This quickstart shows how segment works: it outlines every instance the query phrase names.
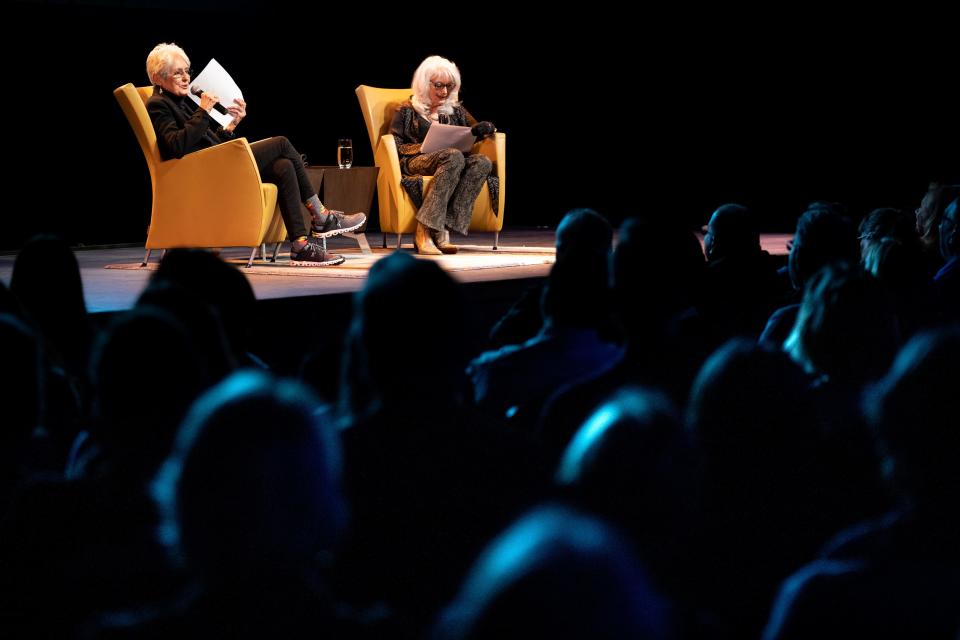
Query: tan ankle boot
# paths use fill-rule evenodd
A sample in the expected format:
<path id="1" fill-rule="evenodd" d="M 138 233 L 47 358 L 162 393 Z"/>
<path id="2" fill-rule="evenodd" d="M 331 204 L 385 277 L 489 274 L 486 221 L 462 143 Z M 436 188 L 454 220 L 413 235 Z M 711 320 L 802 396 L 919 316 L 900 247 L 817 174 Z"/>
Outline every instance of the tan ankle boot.
<path id="1" fill-rule="evenodd" d="M 417 252 L 423 255 L 442 255 L 441 251 L 436 246 L 432 238 L 432 230 L 418 221 L 414 241 Z"/>
<path id="2" fill-rule="evenodd" d="M 439 231 L 433 231 L 431 234 L 433 240 L 438 249 L 444 254 L 456 254 L 458 251 L 458 246 L 451 243 L 449 231 L 445 228 Z"/>

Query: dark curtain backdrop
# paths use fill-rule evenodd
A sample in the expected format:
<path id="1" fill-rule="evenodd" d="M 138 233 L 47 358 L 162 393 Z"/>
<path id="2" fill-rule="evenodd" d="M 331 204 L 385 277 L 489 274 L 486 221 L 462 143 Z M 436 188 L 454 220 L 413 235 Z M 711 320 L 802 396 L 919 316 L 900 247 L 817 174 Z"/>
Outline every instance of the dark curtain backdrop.
<path id="1" fill-rule="evenodd" d="M 568 208 L 591 205 L 616 222 L 639 212 L 668 216 L 699 227 L 719 203 L 736 200 L 756 209 L 766 231 L 788 231 L 807 202 L 816 199 L 844 201 L 856 217 L 877 206 L 916 207 L 929 179 L 958 179 L 955 43 L 950 21 L 926 17 L 915 25 L 901 15 L 841 18 L 836 16 L 708 15 L 692 10 L 672 16 L 615 13 L 595 4 L 585 11 L 520 22 L 510 4 L 463 9 L 407 3 L 392 11 L 363 3 L 313 5 L 205 0 L 189 3 L 14 3 L 5 5 L 4 77 L 7 185 L 0 249 L 15 249 L 32 233 L 54 230 L 76 245 L 143 242 L 150 209 L 150 181 L 140 150 L 111 92 L 122 83 L 146 84 L 144 57 L 158 41 L 175 41 L 186 49 L 196 70 L 214 56 L 229 70 L 245 93 L 250 111 L 239 132 L 252 139 L 280 134 L 288 136 L 313 164 L 333 164 L 338 137 L 354 139 L 356 165 L 372 165 L 372 154 L 354 92 L 356 85 L 406 87 L 420 59 L 435 52 L 453 59 L 462 68 L 464 104 L 480 119 L 489 119 L 508 135 L 507 226 L 554 226 Z"/>

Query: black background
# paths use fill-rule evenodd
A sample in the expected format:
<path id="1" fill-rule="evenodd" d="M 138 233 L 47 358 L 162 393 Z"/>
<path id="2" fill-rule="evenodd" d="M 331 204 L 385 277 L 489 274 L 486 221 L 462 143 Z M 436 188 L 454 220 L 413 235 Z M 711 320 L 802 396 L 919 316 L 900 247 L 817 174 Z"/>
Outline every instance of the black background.
<path id="1" fill-rule="evenodd" d="M 669 15 L 615 12 L 596 3 L 582 10 L 521 21 L 519 5 L 452 7 L 445 4 L 317 5 L 206 0 L 188 3 L 12 3 L 4 7 L 4 106 L 6 171 L 5 220 L 0 249 L 14 249 L 33 233 L 54 230 L 76 245 L 143 242 L 150 209 L 150 181 L 141 152 L 111 92 L 123 83 L 146 84 L 145 57 L 157 42 L 174 41 L 184 47 L 197 71 L 215 56 L 241 86 L 250 108 L 239 132 L 251 139 L 286 134 L 312 164 L 334 164 L 337 137 L 353 137 L 356 165 L 372 165 L 372 153 L 354 91 L 357 84 L 404 88 L 422 57 L 439 53 L 457 62 L 463 77 L 461 99 L 476 117 L 493 121 L 508 137 L 506 227 L 553 225 L 573 206 L 593 206 L 617 223 L 630 214 L 646 213 L 672 217 L 692 226 L 703 224 L 717 204 L 738 200 L 757 211 L 764 231 L 789 231 L 806 203 L 814 199 L 843 201 L 857 218 L 876 206 L 916 207 L 930 179 L 957 180 L 958 107 L 954 94 L 958 72 L 953 17 L 928 14 L 914 21 L 900 14 L 851 16 L 714 12 L 683 5 Z"/>

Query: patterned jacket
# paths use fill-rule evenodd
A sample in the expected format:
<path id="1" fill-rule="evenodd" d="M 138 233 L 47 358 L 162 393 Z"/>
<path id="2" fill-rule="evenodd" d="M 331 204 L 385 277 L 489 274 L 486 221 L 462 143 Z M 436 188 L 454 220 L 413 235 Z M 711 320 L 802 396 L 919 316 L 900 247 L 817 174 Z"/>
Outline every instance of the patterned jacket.
<path id="1" fill-rule="evenodd" d="M 399 105 L 391 123 L 390 132 L 394 137 L 400 159 L 400 167 L 404 178 L 400 181 L 418 209 L 422 204 L 423 194 L 423 183 L 422 176 L 409 173 L 407 165 L 410 159 L 421 154 L 420 149 L 432 122 L 420 116 L 413 107 L 412 103 L 408 100 Z M 457 105 L 449 116 L 440 115 L 440 123 L 459 126 L 474 126 L 478 121 L 461 105 Z M 498 211 L 499 177 L 494 174 L 486 178 L 494 210 Z"/>

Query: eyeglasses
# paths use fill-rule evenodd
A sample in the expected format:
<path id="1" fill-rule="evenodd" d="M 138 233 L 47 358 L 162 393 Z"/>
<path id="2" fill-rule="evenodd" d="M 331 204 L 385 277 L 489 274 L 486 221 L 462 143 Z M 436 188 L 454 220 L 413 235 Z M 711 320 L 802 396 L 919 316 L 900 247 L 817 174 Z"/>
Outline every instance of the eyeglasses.
<path id="1" fill-rule="evenodd" d="M 434 89 L 439 90 L 446 88 L 447 92 L 451 92 L 457 87 L 456 83 L 450 82 L 451 83 L 433 82 L 432 85 Z"/>
<path id="2" fill-rule="evenodd" d="M 179 69 L 174 71 L 171 75 L 174 78 L 192 77 L 192 71 L 191 67 L 186 69 Z"/>

